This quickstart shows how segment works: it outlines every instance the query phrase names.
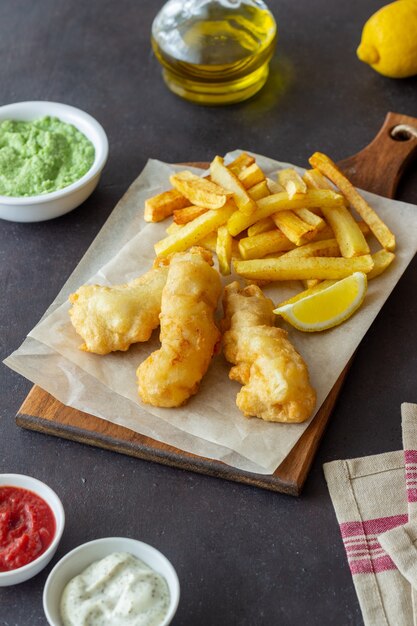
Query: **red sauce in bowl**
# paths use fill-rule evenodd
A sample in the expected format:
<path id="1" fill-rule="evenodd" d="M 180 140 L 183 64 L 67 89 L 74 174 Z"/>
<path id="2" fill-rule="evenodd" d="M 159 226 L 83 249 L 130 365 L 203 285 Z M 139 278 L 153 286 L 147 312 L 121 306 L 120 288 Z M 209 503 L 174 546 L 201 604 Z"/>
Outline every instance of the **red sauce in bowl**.
<path id="1" fill-rule="evenodd" d="M 49 505 L 39 496 L 33 492 L 25 489 L 11 486 L 0 486 L 0 572 L 10 571 L 21 567 L 33 561 L 45 551 L 52 542 L 56 529 L 56 523 L 54 515 Z"/>

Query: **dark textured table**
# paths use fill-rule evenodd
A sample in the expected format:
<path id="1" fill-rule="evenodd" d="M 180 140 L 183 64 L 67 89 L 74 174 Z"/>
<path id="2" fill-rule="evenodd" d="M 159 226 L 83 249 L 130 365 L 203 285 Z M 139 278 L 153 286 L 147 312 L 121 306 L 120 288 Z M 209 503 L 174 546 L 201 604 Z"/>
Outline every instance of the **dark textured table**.
<path id="1" fill-rule="evenodd" d="M 279 23 L 279 41 L 270 79 L 258 97 L 230 108 L 202 108 L 178 99 L 166 90 L 148 42 L 152 19 L 163 2 L 147 0 L 2 0 L 0 7 L 0 104 L 26 100 L 55 100 L 80 107 L 99 119 L 108 134 L 111 152 L 99 188 L 83 206 L 59 219 L 37 224 L 0 223 L 0 346 L 2 359 L 19 346 L 55 296 L 124 192 L 150 156 L 171 162 L 208 160 L 237 146 L 302 165 L 314 150 L 322 150 L 338 160 L 358 151 L 375 135 L 388 110 L 417 117 L 417 78 L 395 81 L 379 76 L 356 59 L 355 51 L 364 21 L 384 3 L 376 0 L 354 0 L 344 3 L 274 0 L 269 3 Z M 400 402 L 417 402 L 417 263 L 412 262 L 360 346 L 301 498 L 297 499 L 165 467 L 17 428 L 13 418 L 32 384 L 1 365 L 0 440 L 0 472 L 27 473 L 47 482 L 61 495 L 68 520 L 57 558 L 84 541 L 103 536 L 134 536 L 159 548 L 175 565 L 181 582 L 182 595 L 175 626 L 361 625 L 362 619 L 322 470 L 325 461 L 398 449 L 401 445 Z M 0 625 L 43 625 L 42 588 L 51 566 L 31 581 L 12 588 L 0 588 Z M 410 166 L 396 197 L 417 204 L 417 167 Z"/>

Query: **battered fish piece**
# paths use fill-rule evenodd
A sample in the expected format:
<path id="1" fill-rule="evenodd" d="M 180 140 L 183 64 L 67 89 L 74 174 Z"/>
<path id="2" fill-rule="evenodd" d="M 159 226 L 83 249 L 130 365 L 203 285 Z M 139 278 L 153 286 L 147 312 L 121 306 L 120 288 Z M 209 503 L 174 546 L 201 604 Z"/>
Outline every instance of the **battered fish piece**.
<path id="1" fill-rule="evenodd" d="M 224 353 L 227 360 L 236 365 L 230 370 L 229 378 L 240 382 L 243 386 L 237 395 L 236 404 L 246 417 L 256 416 L 266 421 L 277 422 L 302 422 L 310 417 L 316 402 L 316 394 L 310 384 L 307 368 L 305 362 L 287 338 L 287 332 L 274 326 L 273 302 L 264 295 L 258 286 L 251 285 L 241 289 L 238 282 L 233 282 L 226 287 L 223 301 L 225 314 L 223 322 L 224 334 Z"/>
<path id="2" fill-rule="evenodd" d="M 84 285 L 68 297 L 73 305 L 69 312 L 72 323 L 77 333 L 83 338 L 85 343 L 80 346 L 82 350 L 102 355 L 115 351 L 126 351 L 133 343 L 147 341 L 155 328 L 159 325 L 159 316 L 161 308 L 162 291 L 167 279 L 168 267 L 161 265 L 128 283 L 111 287 L 96 285 Z"/>
<path id="3" fill-rule="evenodd" d="M 189 251 L 175 254 L 170 261 L 166 285 L 163 290 L 160 320 L 161 330 L 160 334 L 161 348 L 150 355 L 137 369 L 139 395 L 143 402 L 160 407 L 177 407 L 185 403 L 189 397 L 197 392 L 201 380 L 208 368 L 216 345 L 221 337 L 214 320 L 214 315 L 221 292 L 221 281 L 218 273 L 212 266 L 213 262 L 211 253 L 201 247 L 193 247 Z"/>

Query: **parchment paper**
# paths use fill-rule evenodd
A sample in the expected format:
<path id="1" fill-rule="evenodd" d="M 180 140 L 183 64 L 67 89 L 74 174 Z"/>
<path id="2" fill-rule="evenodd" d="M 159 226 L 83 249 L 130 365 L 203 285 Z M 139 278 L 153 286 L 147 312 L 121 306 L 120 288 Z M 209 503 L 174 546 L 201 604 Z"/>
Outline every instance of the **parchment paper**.
<path id="1" fill-rule="evenodd" d="M 192 453 L 219 460 L 243 470 L 265 474 L 272 474 L 295 444 L 310 422 L 299 425 L 270 424 L 255 418 L 246 420 L 236 406 L 235 397 L 241 385 L 228 380 L 229 365 L 221 354 L 215 358 L 196 395 L 183 407 L 176 409 L 161 409 L 142 404 L 138 398 L 135 371 L 140 362 L 159 346 L 157 330 L 149 342 L 132 346 L 128 352 L 99 356 L 82 352 L 78 348 L 82 340 L 75 332 L 68 318 L 68 295 L 84 283 L 114 284 L 126 282 L 148 270 L 154 259 L 153 243 L 164 237 L 168 221 L 148 225 L 143 219 L 144 199 L 169 188 L 169 173 L 184 168 L 151 160 L 124 196 L 59 295 L 19 349 L 5 360 L 6 364 L 46 390 L 65 404 L 105 419 Z M 398 248 L 395 261 L 384 274 L 370 282 L 365 303 L 350 320 L 338 327 L 321 333 L 301 333 L 283 323 L 292 341 L 308 364 L 311 381 L 317 392 L 317 409 L 321 405 L 417 249 L 417 207 L 363 192 L 365 197 L 387 223 L 396 235 Z M 279 286 L 265 288 L 265 293 L 277 303 L 300 290 L 300 283 L 292 282 Z M 290 165 L 255 155 L 259 164 L 267 174 L 273 176 L 277 170 Z M 227 154 L 227 160 L 234 158 L 240 151 Z"/>

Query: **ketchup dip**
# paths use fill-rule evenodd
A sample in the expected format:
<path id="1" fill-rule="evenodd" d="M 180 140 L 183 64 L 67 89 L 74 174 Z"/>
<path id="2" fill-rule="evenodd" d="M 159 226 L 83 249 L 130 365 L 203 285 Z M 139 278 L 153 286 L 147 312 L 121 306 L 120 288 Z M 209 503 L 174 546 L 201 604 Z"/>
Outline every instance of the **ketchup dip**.
<path id="1" fill-rule="evenodd" d="M 49 505 L 40 496 L 29 490 L 12 486 L 0 486 L 0 572 L 10 571 L 21 567 L 33 561 L 46 551 L 53 540 L 56 530 L 56 524 L 55 517 Z"/>

